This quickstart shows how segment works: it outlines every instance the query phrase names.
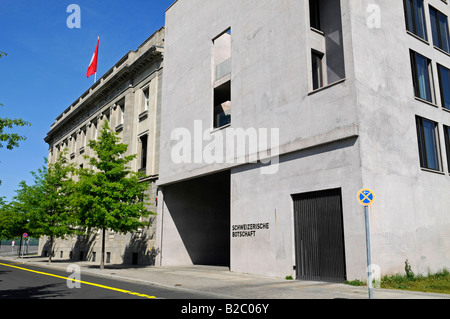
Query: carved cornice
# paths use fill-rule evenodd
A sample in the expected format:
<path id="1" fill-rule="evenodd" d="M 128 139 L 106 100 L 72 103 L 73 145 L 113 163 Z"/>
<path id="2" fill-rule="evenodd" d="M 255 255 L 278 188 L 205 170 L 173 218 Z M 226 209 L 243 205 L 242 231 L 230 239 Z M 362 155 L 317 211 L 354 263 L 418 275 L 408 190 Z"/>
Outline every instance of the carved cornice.
<path id="1" fill-rule="evenodd" d="M 133 87 L 133 77 L 144 69 L 156 64 L 155 72 L 159 70 L 163 59 L 163 48 L 156 46 L 152 46 L 134 61 L 130 64 L 124 64 L 125 61 L 120 61 L 87 91 L 70 107 L 62 114 L 58 118 L 44 139 L 49 145 L 59 140 L 87 120 L 102 110 L 105 106 L 127 90 Z M 128 60 L 130 53 L 125 58 Z M 117 65 L 120 65 L 120 69 L 117 69 Z"/>

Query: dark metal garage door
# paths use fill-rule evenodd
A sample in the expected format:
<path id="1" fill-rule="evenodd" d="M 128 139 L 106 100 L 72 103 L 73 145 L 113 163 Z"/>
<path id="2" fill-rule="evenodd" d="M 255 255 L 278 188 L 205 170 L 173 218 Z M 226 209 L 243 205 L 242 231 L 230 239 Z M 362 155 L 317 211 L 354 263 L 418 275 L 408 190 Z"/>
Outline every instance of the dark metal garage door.
<path id="1" fill-rule="evenodd" d="M 294 207 L 295 236 L 296 252 L 296 267 L 297 279 L 306 280 L 328 281 L 337 282 L 344 282 L 346 278 L 344 238 L 343 233 L 343 225 L 341 193 L 341 189 L 335 189 L 323 191 L 293 195 Z"/>

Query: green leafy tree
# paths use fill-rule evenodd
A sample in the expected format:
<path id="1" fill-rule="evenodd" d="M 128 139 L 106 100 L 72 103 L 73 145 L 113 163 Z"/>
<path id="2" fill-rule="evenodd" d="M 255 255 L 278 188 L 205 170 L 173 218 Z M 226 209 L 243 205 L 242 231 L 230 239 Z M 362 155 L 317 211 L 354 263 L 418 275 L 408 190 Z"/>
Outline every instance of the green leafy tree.
<path id="1" fill-rule="evenodd" d="M 34 184 L 29 186 L 24 181 L 20 183 L 20 188 L 17 192 L 17 196 L 14 198 L 21 210 L 27 212 L 30 220 L 28 227 L 35 236 L 48 236 L 50 249 L 49 258 L 50 263 L 52 260 L 53 252 L 55 240 L 59 238 L 63 239 L 78 232 L 76 215 L 73 204 L 76 190 L 75 183 L 71 177 L 75 171 L 74 166 L 69 164 L 66 155 L 68 151 L 65 150 L 59 154 L 55 163 L 51 163 L 46 167 L 45 165 L 36 172 L 32 172 L 34 179 Z"/>
<path id="2" fill-rule="evenodd" d="M 0 116 L 0 148 L 4 147 L 3 143 L 6 143 L 6 149 L 11 150 L 14 148 L 19 146 L 19 142 L 27 139 L 23 136 L 16 133 L 9 133 L 5 132 L 5 129 L 11 129 L 17 126 L 21 126 L 21 127 L 30 125 L 31 124 L 21 119 L 17 119 L 1 118 Z M 0 103 L 0 107 L 4 105 Z"/>
<path id="3" fill-rule="evenodd" d="M 4 148 L 3 144 L 5 141 L 7 149 L 11 150 L 16 147 L 19 146 L 19 142 L 25 140 L 26 138 L 16 133 L 7 133 L 3 131 L 6 129 L 11 129 L 17 126 L 27 126 L 31 124 L 21 119 L 14 119 L 4 118 L 0 117 L 0 148 Z M 7 53 L 0 51 L 0 58 L 7 55 Z M 1 102 L 0 106 L 4 106 Z"/>
<path id="4" fill-rule="evenodd" d="M 19 127 L 28 126 L 31 124 L 19 118 L 13 119 L 0 117 L 0 148 L 3 148 L 5 143 L 7 150 L 11 150 L 14 148 L 19 146 L 19 142 L 25 140 L 25 137 L 16 133 L 5 132 L 5 130 L 13 129 L 15 127 Z M 0 57 L 8 55 L 4 52 L 0 51 Z M 0 107 L 4 107 L 2 103 L 0 103 Z M 0 183 L 1 185 L 1 180 Z"/>
<path id="5" fill-rule="evenodd" d="M 102 229 L 102 244 L 100 269 L 104 269 L 105 249 L 105 230 L 110 230 L 121 233 L 131 232 L 150 224 L 143 219 L 154 213 L 147 211 L 146 204 L 148 184 L 140 182 L 138 173 L 131 171 L 128 165 L 137 155 L 124 156 L 129 146 L 121 143 L 117 133 L 112 132 L 107 121 L 105 122 L 98 140 L 91 140 L 88 145 L 96 153 L 95 157 L 86 157 L 94 169 L 83 169 L 79 170 L 78 195 L 78 202 L 79 216 L 82 226 L 87 229 Z"/>
<path id="6" fill-rule="evenodd" d="M 20 205 L 16 202 L 7 203 L 1 200 L 0 207 L 0 240 L 6 239 L 7 240 L 11 240 L 18 237 L 22 238 L 22 234 L 25 232 L 29 232 L 28 226 L 28 222 L 29 218 L 28 214 L 21 209 Z"/>

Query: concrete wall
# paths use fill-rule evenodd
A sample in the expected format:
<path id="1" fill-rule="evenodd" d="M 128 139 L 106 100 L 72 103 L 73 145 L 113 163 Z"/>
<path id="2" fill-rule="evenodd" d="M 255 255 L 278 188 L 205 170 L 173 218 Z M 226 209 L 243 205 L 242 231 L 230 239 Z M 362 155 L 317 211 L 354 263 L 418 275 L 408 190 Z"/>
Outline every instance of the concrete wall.
<path id="1" fill-rule="evenodd" d="M 171 150 L 179 141 L 170 141 L 174 128 L 185 128 L 194 133 L 194 120 L 201 121 L 203 131 L 212 129 L 213 108 L 212 73 L 212 40 L 228 28 L 232 28 L 232 119 L 231 128 L 280 128 L 280 143 L 282 152 L 288 152 L 299 148 L 295 144 L 327 133 L 332 130 L 344 130 L 355 125 L 356 120 L 355 95 L 350 80 L 332 88 L 325 94 L 310 96 L 310 49 L 307 45 L 310 32 L 307 20 L 308 15 L 305 2 L 253 1 L 217 1 L 213 7 L 207 6 L 202 1 L 178 1 L 168 10 L 166 20 L 167 26 L 165 48 L 164 105 L 162 112 L 161 149 Z M 175 165 L 168 150 L 161 153 L 161 184 L 222 169 L 230 165 L 210 165 L 204 162 Z M 349 79 L 352 73 L 351 54 L 347 64 Z M 349 46 L 350 37 L 344 38 L 345 46 Z M 226 133 L 213 131 L 212 136 Z M 203 148 L 211 141 L 203 141 Z"/>
<path id="2" fill-rule="evenodd" d="M 439 270 L 450 265 L 450 218 L 448 213 L 450 184 L 443 137 L 442 125 L 450 125 L 450 114 L 441 108 L 439 93 L 436 88 L 436 104 L 432 105 L 414 98 L 409 53 L 410 48 L 433 60 L 434 83 L 437 84 L 436 62 L 450 68 L 447 55 L 406 32 L 403 1 L 341 1 L 341 33 L 325 31 L 323 36 L 309 28 L 308 1 L 233 1 L 217 0 L 211 6 L 200 0 L 178 0 L 167 12 L 166 50 L 162 108 L 160 186 L 175 185 L 187 179 L 231 169 L 231 226 L 246 223 L 269 223 L 269 229 L 258 231 L 253 238 L 231 238 L 231 270 L 283 277 L 293 273 L 294 255 L 292 194 L 332 188 L 342 188 L 347 279 L 366 279 L 365 237 L 363 207 L 356 200 L 356 192 L 363 187 L 375 190 L 376 199 L 371 211 L 372 260 L 384 274 L 404 273 L 404 263 L 407 258 L 416 273 Z M 262 175 L 259 164 L 244 164 L 236 161 L 211 163 L 191 157 L 191 161 L 174 163 L 171 151 L 179 141 L 170 139 L 175 128 L 185 128 L 192 133 L 192 150 L 197 145 L 202 151 L 207 144 L 217 146 L 222 137 L 233 129 L 266 128 L 279 128 L 279 169 L 274 175 Z M 213 93 L 212 40 L 230 27 L 232 36 L 232 62 L 231 83 L 232 121 L 230 127 L 212 131 Z M 438 122 L 443 165 L 442 172 L 432 172 L 420 168 L 415 119 L 416 114 Z M 311 48 L 327 51 L 327 86 L 312 92 L 311 73 Z M 424 1 L 450 16 L 448 5 L 439 0 Z M 204 130 L 209 130 L 211 140 L 194 139 L 200 122 L 200 138 Z M 162 235 L 158 242 L 164 250 L 165 240 Z M 428 24 L 428 39 L 432 38 Z M 426 5 L 427 22 L 430 14 Z M 171 262 L 176 262 L 176 251 Z"/>
<path id="3" fill-rule="evenodd" d="M 344 240 L 348 276 L 352 277 L 364 274 L 364 267 L 359 266 L 365 264 L 364 225 L 364 219 L 355 200 L 355 196 L 361 177 L 357 172 L 360 166 L 357 141 L 356 137 L 286 155 L 280 158 L 279 173 L 271 175 L 261 175 L 257 164 L 232 169 L 232 226 L 249 223 L 269 223 L 269 230 L 257 230 L 253 237 L 231 237 L 231 243 L 232 261 L 231 270 L 239 272 L 282 277 L 289 275 L 295 277 L 295 246 L 293 201 L 291 195 L 314 191 L 341 188 L 342 192 L 344 227 Z"/>
<path id="4" fill-rule="evenodd" d="M 433 47 L 428 6 L 429 4 L 450 16 L 450 8 L 447 4 L 439 0 L 424 1 L 429 43 L 424 42 L 406 31 L 403 1 L 352 1 L 353 12 L 358 13 L 352 17 L 353 47 L 358 99 L 358 115 L 361 152 L 362 173 L 364 185 L 375 190 L 376 200 L 371 210 L 373 257 L 373 263 L 380 265 L 382 273 L 404 273 L 404 263 L 407 258 L 415 272 L 425 274 L 450 266 L 450 214 L 448 213 L 450 205 L 450 181 L 446 158 L 446 152 L 442 124 L 450 125 L 450 114 L 442 109 L 439 96 L 436 62 L 450 68 L 449 56 Z M 443 166 L 442 172 L 432 172 L 421 169 L 420 164 L 415 119 L 416 115 L 430 119 L 439 123 L 440 144 Z M 436 99 L 436 106 L 416 99 L 415 100 L 409 52 L 410 48 L 432 60 Z M 381 25 L 373 28 L 368 27 L 367 20 L 371 15 L 366 11 L 370 4 L 378 4 L 381 15 Z"/>
<path id="5" fill-rule="evenodd" d="M 310 29 L 307 1 L 217 1 L 211 6 L 202 1 L 178 1 L 167 11 L 166 20 L 165 64 L 163 94 L 163 107 L 161 113 L 161 159 L 159 184 L 164 188 L 158 198 L 166 197 L 165 193 L 183 180 L 214 173 L 226 169 L 231 169 L 231 226 L 248 223 L 269 223 L 269 229 L 258 231 L 253 238 L 231 238 L 231 270 L 282 277 L 292 275 L 295 262 L 294 248 L 292 194 L 339 187 L 343 189 L 347 255 L 350 275 L 355 276 L 365 274 L 364 235 L 364 221 L 360 215 L 355 197 L 358 189 L 362 188 L 359 157 L 356 92 L 353 81 L 353 69 L 351 41 L 351 26 L 348 14 L 337 21 L 342 24 L 342 32 L 337 39 L 341 52 L 345 52 L 345 79 L 312 93 L 311 81 L 311 48 L 318 35 Z M 198 141 L 194 139 L 200 122 L 200 136 L 203 131 L 210 131 L 211 139 L 200 141 L 200 150 L 209 144 L 214 146 L 233 129 L 279 129 L 279 144 L 280 162 L 278 171 L 270 175 L 261 175 L 260 164 L 244 165 L 236 159 L 227 163 L 196 161 L 193 153 L 190 162 L 174 163 L 171 151 L 179 141 L 170 139 L 175 128 L 184 128 L 191 133 L 193 151 Z M 212 130 L 213 94 L 212 88 L 213 76 L 212 40 L 230 27 L 232 40 L 231 49 L 232 70 L 231 74 L 232 114 L 231 126 L 220 130 Z M 158 209 L 158 223 L 164 219 L 158 242 L 163 252 L 163 264 L 191 264 L 180 236 L 168 236 L 167 230 L 171 224 L 171 235 L 176 233 L 168 205 L 161 205 Z M 350 10 L 348 1 L 342 1 L 343 13 Z M 179 197 L 181 206 L 187 200 Z M 325 37 L 319 39 L 325 47 Z M 270 155 L 277 154 L 273 148 Z"/>

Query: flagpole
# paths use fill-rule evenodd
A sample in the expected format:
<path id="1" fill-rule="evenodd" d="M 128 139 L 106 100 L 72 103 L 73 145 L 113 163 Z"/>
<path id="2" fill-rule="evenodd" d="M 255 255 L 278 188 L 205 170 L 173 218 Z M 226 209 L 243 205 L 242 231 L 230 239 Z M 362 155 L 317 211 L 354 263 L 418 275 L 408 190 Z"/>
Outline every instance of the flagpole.
<path id="1" fill-rule="evenodd" d="M 98 52 L 99 42 L 99 38 L 98 36 L 97 45 L 95 51 L 93 55 L 87 71 L 87 75 L 88 79 L 92 74 L 96 75 L 94 77 L 94 85 L 96 82 L 97 66 Z M 92 73 L 93 72 L 95 73 Z"/>
<path id="2" fill-rule="evenodd" d="M 96 78 L 97 70 L 97 66 L 96 68 L 94 78 L 94 85 L 96 82 Z M 99 35 L 98 37 L 97 48 L 98 48 L 99 39 Z M 98 52 L 97 53 L 98 55 Z"/>

